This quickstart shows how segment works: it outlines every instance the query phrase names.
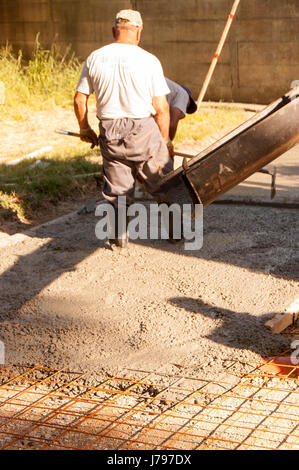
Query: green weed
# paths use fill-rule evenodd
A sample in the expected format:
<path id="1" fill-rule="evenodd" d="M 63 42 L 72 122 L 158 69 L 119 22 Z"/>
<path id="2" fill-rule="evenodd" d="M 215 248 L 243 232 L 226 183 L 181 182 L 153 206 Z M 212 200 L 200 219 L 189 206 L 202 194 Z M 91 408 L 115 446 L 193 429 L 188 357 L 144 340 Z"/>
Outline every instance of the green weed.
<path id="1" fill-rule="evenodd" d="M 58 202 L 76 191 L 84 194 L 85 190 L 90 186 L 90 178 L 84 175 L 101 172 L 102 166 L 98 163 L 91 162 L 88 158 L 97 155 L 97 150 L 92 150 L 85 148 L 85 152 L 73 146 L 66 148 L 63 146 L 59 151 L 59 147 L 45 158 L 41 158 L 40 161 L 49 165 L 45 167 L 31 166 L 38 159 L 32 159 L 21 162 L 15 166 L 10 166 L 0 165 L 0 218 L 8 218 L 9 214 L 14 215 L 22 222 L 30 220 L 34 215 L 35 211 L 46 204 L 57 204 Z M 81 175 L 79 180 L 75 177 Z"/>
<path id="2" fill-rule="evenodd" d="M 72 103 L 75 88 L 81 71 L 82 65 L 71 51 L 70 47 L 66 49 L 64 53 L 60 53 L 55 43 L 51 46 L 50 50 L 42 49 L 37 35 L 34 51 L 31 58 L 28 62 L 24 62 L 22 51 L 14 54 L 10 45 L 0 48 L 0 81 L 4 82 L 5 90 L 5 106 L 2 106 L 1 119 L 9 118 L 19 120 L 26 119 L 26 116 L 33 111 L 48 109 L 54 105 L 67 106 Z"/>

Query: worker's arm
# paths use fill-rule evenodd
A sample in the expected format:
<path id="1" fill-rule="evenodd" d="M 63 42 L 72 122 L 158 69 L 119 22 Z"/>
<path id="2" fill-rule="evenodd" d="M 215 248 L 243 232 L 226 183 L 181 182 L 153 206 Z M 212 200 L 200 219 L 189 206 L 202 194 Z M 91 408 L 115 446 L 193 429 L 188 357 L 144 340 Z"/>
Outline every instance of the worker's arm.
<path id="1" fill-rule="evenodd" d="M 161 96 L 157 97 L 153 97 L 152 104 L 156 112 L 155 120 L 160 130 L 162 137 L 167 145 L 170 154 L 173 156 L 173 148 L 172 143 L 169 137 L 169 131 L 170 119 L 169 106 L 167 100 L 165 96 Z"/>
<path id="2" fill-rule="evenodd" d="M 92 143 L 92 148 L 98 144 L 98 138 L 96 134 L 90 126 L 88 122 L 88 107 L 87 103 L 90 96 L 77 91 L 74 98 L 74 108 L 75 114 L 77 118 L 80 129 L 81 140 L 83 141 Z"/>
<path id="3" fill-rule="evenodd" d="M 169 136 L 171 140 L 173 140 L 176 134 L 178 124 L 179 120 L 183 119 L 185 116 L 184 114 L 179 108 L 175 107 L 170 107 L 170 119 Z"/>

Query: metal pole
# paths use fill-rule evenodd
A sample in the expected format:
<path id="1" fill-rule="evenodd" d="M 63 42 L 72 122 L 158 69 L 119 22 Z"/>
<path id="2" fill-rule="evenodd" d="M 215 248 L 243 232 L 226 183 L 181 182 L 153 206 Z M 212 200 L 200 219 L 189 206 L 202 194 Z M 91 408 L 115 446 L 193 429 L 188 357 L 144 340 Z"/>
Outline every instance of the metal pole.
<path id="1" fill-rule="evenodd" d="M 234 0 L 234 3 L 223 32 L 219 43 L 215 53 L 208 72 L 201 90 L 197 100 L 197 105 L 199 109 L 202 102 L 210 82 L 224 45 L 226 39 L 240 2 L 240 0 Z"/>

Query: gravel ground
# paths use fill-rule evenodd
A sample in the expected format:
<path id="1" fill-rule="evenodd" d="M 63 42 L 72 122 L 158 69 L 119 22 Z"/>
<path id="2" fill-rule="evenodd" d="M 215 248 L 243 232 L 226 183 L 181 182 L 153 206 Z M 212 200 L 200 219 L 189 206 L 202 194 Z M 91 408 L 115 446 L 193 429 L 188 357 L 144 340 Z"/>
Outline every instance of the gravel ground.
<path id="1" fill-rule="evenodd" d="M 0 338 L 5 344 L 7 362 L 24 364 L 41 363 L 53 367 L 82 371 L 92 370 L 110 373 L 126 367 L 156 368 L 163 364 L 216 364 L 226 359 L 249 360 L 280 353 L 289 346 L 291 340 L 271 333 L 263 324 L 276 313 L 285 311 L 298 295 L 296 232 L 297 212 L 293 209 L 287 209 L 241 206 L 212 205 L 204 210 L 204 247 L 199 251 L 185 251 L 183 244 L 172 245 L 162 240 L 131 243 L 128 249 L 120 253 L 109 249 L 95 237 L 94 231 L 97 220 L 93 214 L 77 215 L 37 229 L 22 242 L 1 247 L 0 269 L 1 273 L 1 311 Z"/>
<path id="2" fill-rule="evenodd" d="M 165 364 L 205 364 L 209 370 L 221 371 L 226 359 L 250 360 L 280 353 L 289 347 L 292 337 L 272 334 L 263 324 L 276 313 L 283 312 L 298 296 L 298 217 L 296 209 L 213 204 L 204 210 L 204 247 L 199 251 L 184 251 L 184 244 L 170 245 L 166 240 L 132 242 L 127 250 L 122 253 L 111 251 L 95 237 L 94 231 L 97 220 L 93 214 L 71 216 L 36 229 L 16 243 L 17 236 L 9 237 L 4 232 L 0 248 L 0 340 L 4 341 L 7 362 L 24 364 L 41 363 L 53 367 L 82 371 L 97 371 L 110 373 L 126 367 L 156 369 Z M 2 161 L 36 149 L 44 145 L 53 145 L 64 142 L 66 138 L 54 133 L 55 128 L 60 127 L 63 121 L 66 128 L 75 129 L 75 118 L 72 111 L 51 114 L 42 112 L 34 115 L 30 123 L 21 123 L 18 129 L 20 138 L 17 143 L 10 138 L 16 123 L 5 123 Z M 273 163 L 277 168 L 277 194 L 273 202 L 299 204 L 297 145 L 290 153 L 279 158 Z M 251 202 L 270 202 L 270 178 L 257 173 L 225 196 L 237 203 L 247 198 Z M 182 150 L 194 153 L 200 150 L 185 146 Z"/>

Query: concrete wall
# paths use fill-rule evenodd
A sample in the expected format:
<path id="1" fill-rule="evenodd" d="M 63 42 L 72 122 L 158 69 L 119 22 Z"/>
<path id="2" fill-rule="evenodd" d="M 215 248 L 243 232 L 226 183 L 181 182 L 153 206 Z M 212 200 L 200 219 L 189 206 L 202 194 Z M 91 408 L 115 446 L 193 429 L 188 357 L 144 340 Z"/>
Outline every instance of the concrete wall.
<path id="1" fill-rule="evenodd" d="M 94 49 L 112 41 L 111 27 L 114 16 L 117 11 L 124 8 L 133 8 L 141 11 L 144 21 L 144 29 L 141 46 L 158 56 L 162 63 L 166 76 L 189 86 L 197 97 L 234 0 L 0 0 L 0 44 L 5 44 L 7 40 L 17 48 L 22 48 L 27 55 L 32 51 L 36 34 L 40 31 L 40 41 L 45 46 L 49 46 L 55 37 L 61 46 L 71 44 L 77 55 L 83 59 Z M 291 81 L 299 79 L 299 0 L 241 0 L 240 6 L 205 99 L 266 103 L 276 98 L 289 89 Z"/>

